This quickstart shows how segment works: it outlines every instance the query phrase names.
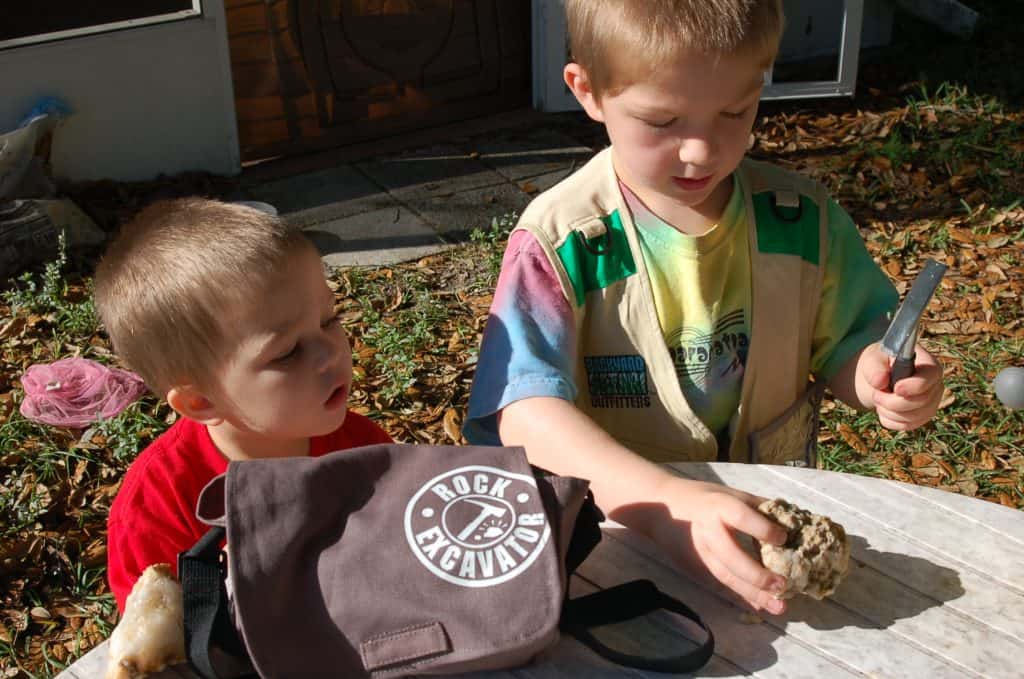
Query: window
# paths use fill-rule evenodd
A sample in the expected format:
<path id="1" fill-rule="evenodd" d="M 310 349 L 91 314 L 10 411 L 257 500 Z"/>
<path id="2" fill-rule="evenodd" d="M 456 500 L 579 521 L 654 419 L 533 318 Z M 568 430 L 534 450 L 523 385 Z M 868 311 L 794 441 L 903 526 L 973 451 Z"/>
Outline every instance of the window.
<path id="1" fill-rule="evenodd" d="M 79 0 L 38 0 L 34 2 L 20 2 L 17 12 L 6 12 L 0 24 L 0 49 L 155 23 L 170 21 L 201 15 L 201 0 L 104 0 L 100 2 L 83 2 Z"/>

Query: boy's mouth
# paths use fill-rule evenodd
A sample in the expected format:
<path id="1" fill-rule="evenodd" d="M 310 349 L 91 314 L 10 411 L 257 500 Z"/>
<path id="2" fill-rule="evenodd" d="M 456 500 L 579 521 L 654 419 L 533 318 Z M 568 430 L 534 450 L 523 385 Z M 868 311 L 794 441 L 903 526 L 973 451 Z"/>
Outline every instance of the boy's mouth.
<path id="1" fill-rule="evenodd" d="M 332 409 L 345 403 L 347 398 L 347 385 L 341 385 L 335 389 L 324 403 L 325 407 L 329 409 Z"/>
<path id="2" fill-rule="evenodd" d="M 673 180 L 676 185 L 686 191 L 696 191 L 706 188 L 710 183 L 713 175 L 708 175 L 701 178 L 691 179 L 673 176 Z"/>

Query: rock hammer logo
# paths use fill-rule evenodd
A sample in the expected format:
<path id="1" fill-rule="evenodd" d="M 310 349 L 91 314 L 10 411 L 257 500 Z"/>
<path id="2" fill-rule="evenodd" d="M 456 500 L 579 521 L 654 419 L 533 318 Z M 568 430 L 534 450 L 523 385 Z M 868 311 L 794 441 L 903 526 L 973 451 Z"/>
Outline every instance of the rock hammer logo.
<path id="1" fill-rule="evenodd" d="M 505 582 L 519 575 L 536 560 L 550 536 L 550 528 L 533 477 L 486 466 L 466 466 L 438 475 L 423 485 L 408 503 L 405 514 L 405 533 L 411 549 L 422 564 L 443 580 L 467 587 L 487 587 Z"/>

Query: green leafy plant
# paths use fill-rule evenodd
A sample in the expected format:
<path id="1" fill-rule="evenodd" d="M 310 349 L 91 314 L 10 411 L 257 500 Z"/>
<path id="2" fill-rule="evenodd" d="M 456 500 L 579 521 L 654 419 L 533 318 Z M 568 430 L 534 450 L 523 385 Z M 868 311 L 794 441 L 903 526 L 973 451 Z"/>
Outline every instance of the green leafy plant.
<path id="1" fill-rule="evenodd" d="M 42 273 L 38 276 L 30 272 L 26 272 L 13 281 L 13 288 L 0 292 L 0 297 L 15 314 L 34 314 L 44 317 L 51 325 L 56 336 L 62 340 L 91 335 L 98 330 L 98 322 L 91 294 L 82 294 L 78 300 L 72 296 L 65 275 L 68 262 L 67 242 L 65 232 L 59 234 L 57 258 L 46 264 Z"/>
<path id="2" fill-rule="evenodd" d="M 485 280 L 480 282 L 484 285 L 492 285 L 497 279 L 501 264 L 505 242 L 518 221 L 519 215 L 513 212 L 494 217 L 488 229 L 476 229 L 471 234 L 471 242 L 478 245 L 483 257 L 482 271 L 486 273 Z"/>

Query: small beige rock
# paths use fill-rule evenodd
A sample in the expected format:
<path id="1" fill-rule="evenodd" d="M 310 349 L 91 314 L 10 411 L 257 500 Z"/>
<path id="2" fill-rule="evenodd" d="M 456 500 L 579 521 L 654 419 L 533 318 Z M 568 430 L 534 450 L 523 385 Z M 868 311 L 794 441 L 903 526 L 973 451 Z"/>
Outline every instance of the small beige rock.
<path id="1" fill-rule="evenodd" d="M 785 527 L 788 531 L 787 541 L 782 547 L 761 542 L 760 553 L 764 566 L 787 579 L 787 588 L 778 598 L 787 599 L 798 593 L 808 595 L 819 600 L 833 593 L 849 569 L 850 547 L 843 527 L 824 516 L 813 514 L 781 499 L 764 501 L 757 509 Z"/>
<path id="2" fill-rule="evenodd" d="M 185 662 L 182 590 L 167 564 L 156 564 L 146 568 L 126 599 L 124 614 L 111 635 L 108 652 L 108 663 L 105 679 L 136 679 L 163 670 L 166 666 Z"/>

